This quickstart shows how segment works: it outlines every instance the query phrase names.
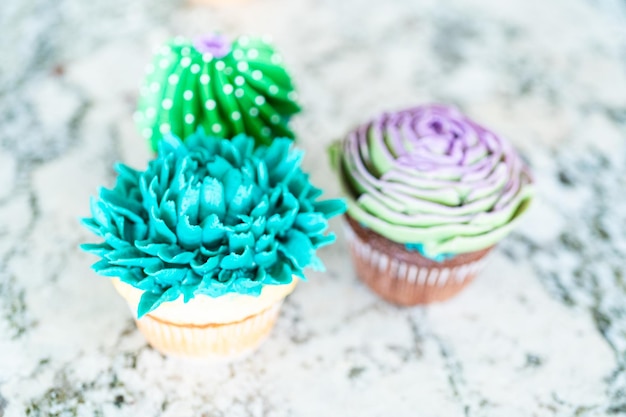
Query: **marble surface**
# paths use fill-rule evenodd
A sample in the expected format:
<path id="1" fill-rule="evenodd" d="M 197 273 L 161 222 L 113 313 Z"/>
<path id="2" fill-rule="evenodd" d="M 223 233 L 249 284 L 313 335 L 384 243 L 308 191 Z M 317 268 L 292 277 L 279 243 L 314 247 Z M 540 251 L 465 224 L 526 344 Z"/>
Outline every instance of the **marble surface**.
<path id="1" fill-rule="evenodd" d="M 293 417 L 324 416 L 626 416 L 626 4 L 621 0 L 464 0 L 340 0 L 283 0 L 215 1 L 210 6 L 192 6 L 168 0 L 11 0 L 0 2 L 0 225 L 0 417 L 34 416 Z M 129 312 L 108 281 L 88 269 L 94 259 L 76 249 L 78 244 L 92 238 L 76 221 L 88 213 L 88 197 L 114 180 L 112 165 L 117 159 L 141 168 L 150 156 L 131 119 L 138 84 L 153 47 L 171 34 L 193 35 L 209 30 L 272 34 L 297 81 L 306 112 L 294 120 L 313 180 L 334 195 L 339 191 L 325 163 L 324 145 L 376 112 L 431 101 L 450 102 L 512 140 L 531 164 L 538 184 L 538 200 L 519 229 L 498 247 L 483 275 L 454 301 L 426 308 L 398 309 L 379 300 L 355 279 L 338 221 L 332 224 L 339 234 L 338 244 L 321 252 L 329 272 L 313 275 L 287 301 L 274 333 L 257 354 L 235 364 L 216 366 L 165 358 L 148 347 L 134 326 Z"/>

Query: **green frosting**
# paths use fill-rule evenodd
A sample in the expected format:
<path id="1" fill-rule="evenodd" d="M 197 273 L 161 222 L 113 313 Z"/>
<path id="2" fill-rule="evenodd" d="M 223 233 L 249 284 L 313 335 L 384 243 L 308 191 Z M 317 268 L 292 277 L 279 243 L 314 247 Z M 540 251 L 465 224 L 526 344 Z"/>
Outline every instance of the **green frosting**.
<path id="1" fill-rule="evenodd" d="M 309 267 L 320 270 L 324 267 L 315 250 L 334 241 L 334 235 L 326 233 L 329 218 L 345 211 L 345 204 L 339 200 L 317 200 L 323 192 L 311 184 L 308 176 L 300 168 L 302 152 L 290 150 L 291 140 L 283 138 L 274 140 L 268 147 L 256 147 L 253 138 L 240 135 L 229 141 L 206 136 L 200 131 L 183 141 L 173 136 L 166 136 L 159 144 L 159 156 L 149 163 L 146 171 L 138 171 L 121 164 L 117 165 L 118 178 L 113 189 L 102 188 L 98 197 L 91 200 L 92 218 L 83 219 L 82 223 L 104 241 L 100 243 L 82 244 L 81 248 L 102 258 L 92 266 L 101 275 L 120 278 L 124 282 L 144 291 L 138 309 L 139 318 L 157 308 L 161 303 L 183 297 L 185 302 L 200 294 L 216 297 L 229 293 L 260 295 L 263 285 L 278 285 L 291 283 L 293 274 L 304 279 L 303 269 Z"/>
<path id="2" fill-rule="evenodd" d="M 282 58 L 265 38 L 241 37 L 230 44 L 220 35 L 210 35 L 193 41 L 178 37 L 167 43 L 156 53 L 152 64 L 148 66 L 147 75 L 143 84 L 136 114 L 136 122 L 140 132 L 149 142 L 155 152 L 162 137 L 169 133 L 184 139 L 201 127 L 208 133 L 217 137 L 230 138 L 242 133 L 252 137 L 260 144 L 269 144 L 274 137 L 295 137 L 288 125 L 289 117 L 300 110 L 290 76 L 282 65 Z"/>
<path id="3" fill-rule="evenodd" d="M 345 139 L 331 146 L 331 155 L 348 201 L 348 214 L 361 224 L 391 240 L 415 248 L 430 259 L 441 260 L 456 254 L 477 251 L 493 245 L 509 233 L 529 204 L 534 193 L 531 176 L 527 167 L 509 143 L 492 132 L 478 125 L 453 108 L 437 105 L 430 105 L 382 115 L 350 132 Z"/>

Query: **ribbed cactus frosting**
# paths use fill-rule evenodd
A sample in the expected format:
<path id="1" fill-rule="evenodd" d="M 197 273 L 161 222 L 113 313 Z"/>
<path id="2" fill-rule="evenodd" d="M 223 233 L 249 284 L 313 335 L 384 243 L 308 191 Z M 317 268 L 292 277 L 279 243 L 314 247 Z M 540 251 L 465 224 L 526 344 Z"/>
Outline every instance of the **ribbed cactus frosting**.
<path id="1" fill-rule="evenodd" d="M 489 247 L 505 236 L 530 202 L 533 192 L 531 177 L 525 165 L 510 144 L 497 135 L 475 123 L 453 108 L 431 105 L 383 115 L 379 118 L 359 127 L 333 148 L 343 185 L 348 197 L 348 214 L 362 224 L 393 241 L 404 243 L 410 248 L 417 248 L 426 256 L 436 260 L 448 255 L 474 251 Z"/>
<path id="2" fill-rule="evenodd" d="M 221 35 L 208 35 L 192 40 L 180 37 L 175 38 L 159 49 L 147 70 L 147 75 L 141 90 L 136 119 L 140 131 L 155 151 L 159 140 L 169 132 L 183 139 L 193 134 L 200 125 L 208 133 L 218 137 L 230 138 L 242 133 L 255 138 L 259 144 L 267 144 L 275 137 L 294 137 L 288 126 L 289 117 L 300 110 L 290 77 L 282 65 L 282 58 L 265 38 L 240 37 L 231 44 Z"/>
<path id="3" fill-rule="evenodd" d="M 99 197 L 91 202 L 92 218 L 83 219 L 83 224 L 105 241 L 101 243 L 81 245 L 83 249 L 102 257 L 93 267 L 101 275 L 115 277 L 144 291 L 139 307 L 139 318 L 163 303 L 184 296 L 185 302 L 199 294 L 216 297 L 229 293 L 259 295 L 264 285 L 290 284 L 293 275 L 304 278 L 303 268 L 323 269 L 323 265 L 316 255 L 316 249 L 333 241 L 333 234 L 325 234 L 328 224 L 327 219 L 346 210 L 341 200 L 318 200 L 322 192 L 311 184 L 307 175 L 300 168 L 302 152 L 290 150 L 291 140 L 277 138 L 267 147 L 256 147 L 253 138 L 241 135 L 229 141 L 206 136 L 199 132 L 184 142 L 170 135 L 161 142 L 158 158 L 150 162 L 146 171 L 137 171 L 121 164 L 117 166 L 118 178 L 113 189 L 101 189 Z"/>

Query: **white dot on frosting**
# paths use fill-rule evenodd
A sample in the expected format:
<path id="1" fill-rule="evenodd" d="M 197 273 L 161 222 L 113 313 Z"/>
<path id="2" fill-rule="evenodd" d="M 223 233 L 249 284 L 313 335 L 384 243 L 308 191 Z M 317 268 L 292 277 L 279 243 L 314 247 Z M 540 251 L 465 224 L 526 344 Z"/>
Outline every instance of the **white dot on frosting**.
<path id="1" fill-rule="evenodd" d="M 190 70 L 192 74 L 197 74 L 200 70 L 200 65 L 196 64 L 192 64 L 194 65 L 191 65 Z"/>
<path id="2" fill-rule="evenodd" d="M 262 73 L 260 70 L 254 70 L 252 73 L 252 78 L 256 80 L 260 80 L 261 79 L 263 74 Z"/>
<path id="3" fill-rule="evenodd" d="M 218 133 L 222 130 L 222 126 L 220 124 L 216 123 L 212 125 L 212 130 L 214 133 Z"/>
<path id="4" fill-rule="evenodd" d="M 160 89 L 160 85 L 157 81 L 151 83 L 150 88 L 152 92 L 156 92 Z"/>
<path id="5" fill-rule="evenodd" d="M 298 98 L 298 94 L 294 91 L 290 91 L 287 95 L 287 97 L 291 100 L 296 100 Z"/>
<path id="6" fill-rule="evenodd" d="M 175 74 L 171 74 L 168 78 L 168 82 L 173 85 L 178 83 L 179 79 L 179 76 Z"/>
<path id="7" fill-rule="evenodd" d="M 204 53 L 202 57 L 202 60 L 206 63 L 210 62 L 213 58 L 214 58 L 212 54 L 208 53 Z"/>
<path id="8" fill-rule="evenodd" d="M 193 114 L 188 113 L 188 114 L 185 115 L 185 122 L 188 124 L 192 124 L 194 122 L 195 118 Z"/>
<path id="9" fill-rule="evenodd" d="M 225 66 L 225 64 L 224 62 L 220 60 L 215 63 L 215 68 L 220 71 L 224 70 Z"/>
<path id="10" fill-rule="evenodd" d="M 250 49 L 249 51 L 248 49 L 247 55 L 249 59 L 256 59 L 258 56 L 258 50 L 256 49 Z"/>
<path id="11" fill-rule="evenodd" d="M 161 59 L 159 63 L 159 67 L 163 69 L 167 68 L 170 62 L 170 61 L 166 59 Z"/>
<path id="12" fill-rule="evenodd" d="M 188 56 L 190 53 L 190 49 L 189 47 L 185 47 L 181 49 L 181 55 L 184 56 Z"/>
<path id="13" fill-rule="evenodd" d="M 238 89 L 235 89 L 235 96 L 238 98 L 240 98 L 244 96 L 245 94 L 244 90 L 240 88 L 236 88 Z"/>
<path id="14" fill-rule="evenodd" d="M 266 127 L 263 127 L 261 130 L 261 134 L 265 136 L 269 136 L 271 132 L 270 128 Z"/>
<path id="15" fill-rule="evenodd" d="M 264 104 L 265 102 L 265 98 L 262 96 L 256 96 L 254 100 L 256 104 L 260 106 Z"/>
<path id="16" fill-rule="evenodd" d="M 231 113 L 231 118 L 236 121 L 240 119 L 241 117 L 241 116 L 240 112 L 236 111 L 235 111 Z"/>
<path id="17" fill-rule="evenodd" d="M 230 84 L 225 84 L 223 87 L 223 91 L 226 95 L 230 95 L 233 91 L 233 86 Z"/>
<path id="18" fill-rule="evenodd" d="M 278 93 L 279 90 L 277 86 L 275 85 L 271 85 L 269 88 L 269 92 L 274 95 Z"/>
<path id="19" fill-rule="evenodd" d="M 253 117 L 254 117 L 258 116 L 259 112 L 258 108 L 254 107 L 252 107 L 251 109 L 250 107 L 249 114 Z"/>
<path id="20" fill-rule="evenodd" d="M 154 118 L 156 115 L 156 109 L 152 107 L 151 107 L 146 110 L 146 116 L 149 118 Z"/>
<path id="21" fill-rule="evenodd" d="M 241 61 L 237 63 L 237 69 L 241 72 L 246 72 L 249 68 L 249 67 L 248 63 L 244 61 Z"/>
<path id="22" fill-rule="evenodd" d="M 166 55 L 170 53 L 171 53 L 171 48 L 169 46 L 165 45 L 166 46 L 162 46 L 159 51 L 162 55 Z"/>
<path id="23" fill-rule="evenodd" d="M 161 102 L 163 108 L 166 110 L 168 110 L 172 108 L 173 104 L 172 100 L 168 98 L 164 99 L 163 98 L 162 104 Z"/>
<path id="24" fill-rule="evenodd" d="M 244 58 L 244 54 L 242 50 L 240 49 L 235 49 L 233 52 L 233 57 L 238 60 Z"/>
<path id="25" fill-rule="evenodd" d="M 244 77 L 239 75 L 240 76 L 235 77 L 235 79 L 234 81 L 237 86 L 242 86 L 245 82 L 245 81 Z"/>
<path id="26" fill-rule="evenodd" d="M 162 134 L 166 134 L 170 132 L 171 130 L 171 128 L 169 124 L 168 123 L 164 123 L 160 125 L 159 130 Z"/>
<path id="27" fill-rule="evenodd" d="M 142 130 L 142 134 L 144 137 L 145 138 L 150 138 L 152 135 L 152 129 L 148 128 L 146 128 Z"/>
<path id="28" fill-rule="evenodd" d="M 207 110 L 212 110 L 216 108 L 216 104 L 215 100 L 209 99 L 205 101 L 205 108 L 206 106 Z"/>
<path id="29" fill-rule="evenodd" d="M 272 64 L 278 65 L 278 64 L 282 63 L 282 59 L 281 55 L 277 54 L 273 54 L 271 57 L 271 60 Z"/>
<path id="30" fill-rule="evenodd" d="M 189 66 L 191 63 L 191 58 L 187 57 L 183 57 L 180 62 L 181 66 L 185 68 Z"/>
<path id="31" fill-rule="evenodd" d="M 210 76 L 207 74 L 202 74 L 200 77 L 200 82 L 205 85 L 209 83 L 210 81 Z"/>
<path id="32" fill-rule="evenodd" d="M 277 114 L 273 114 L 270 119 L 271 123 L 276 124 L 278 124 L 280 122 L 280 118 Z"/>
<path id="33" fill-rule="evenodd" d="M 190 90 L 185 90 L 183 94 L 183 98 L 186 100 L 191 100 L 193 97 L 193 92 Z"/>

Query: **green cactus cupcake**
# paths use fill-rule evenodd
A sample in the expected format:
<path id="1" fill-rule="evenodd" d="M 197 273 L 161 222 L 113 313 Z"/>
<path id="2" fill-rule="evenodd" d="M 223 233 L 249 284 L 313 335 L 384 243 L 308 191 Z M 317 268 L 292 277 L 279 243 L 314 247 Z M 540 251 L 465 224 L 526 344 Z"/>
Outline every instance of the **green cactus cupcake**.
<path id="1" fill-rule="evenodd" d="M 231 44 L 221 35 L 212 34 L 192 40 L 179 37 L 175 38 L 159 49 L 148 68 L 135 116 L 139 130 L 155 152 L 158 148 L 158 143 L 165 134 L 171 133 L 184 139 L 201 127 L 209 134 L 223 138 L 230 138 L 242 133 L 254 138 L 257 144 L 269 144 L 274 137 L 294 138 L 294 134 L 288 126 L 288 120 L 301 109 L 295 101 L 297 97 L 290 77 L 282 65 L 282 58 L 265 38 L 240 37 Z"/>

